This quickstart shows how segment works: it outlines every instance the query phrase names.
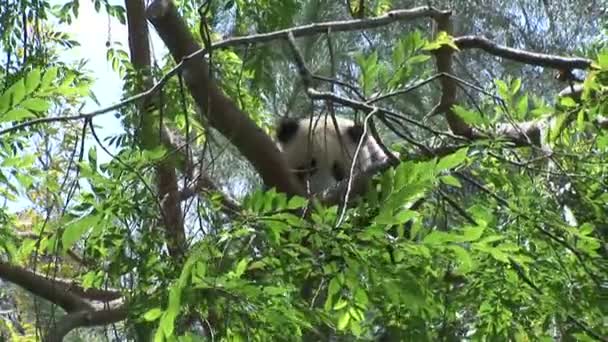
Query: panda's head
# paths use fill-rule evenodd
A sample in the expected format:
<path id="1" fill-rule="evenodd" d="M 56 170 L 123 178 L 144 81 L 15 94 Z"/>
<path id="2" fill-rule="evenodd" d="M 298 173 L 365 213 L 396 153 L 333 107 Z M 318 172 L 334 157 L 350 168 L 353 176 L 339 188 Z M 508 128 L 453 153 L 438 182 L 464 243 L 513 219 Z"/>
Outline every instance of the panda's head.
<path id="1" fill-rule="evenodd" d="M 303 185 L 313 193 L 322 191 L 334 185 L 349 176 L 354 155 L 360 140 L 363 140 L 355 166 L 355 172 L 363 171 L 375 161 L 375 154 L 379 149 L 373 138 L 363 134 L 364 132 L 363 126 L 347 119 L 335 117 L 336 122 L 329 114 L 318 117 L 295 119 L 287 118 L 280 121 L 277 128 L 277 137 L 278 145 L 285 157 L 289 166 Z"/>

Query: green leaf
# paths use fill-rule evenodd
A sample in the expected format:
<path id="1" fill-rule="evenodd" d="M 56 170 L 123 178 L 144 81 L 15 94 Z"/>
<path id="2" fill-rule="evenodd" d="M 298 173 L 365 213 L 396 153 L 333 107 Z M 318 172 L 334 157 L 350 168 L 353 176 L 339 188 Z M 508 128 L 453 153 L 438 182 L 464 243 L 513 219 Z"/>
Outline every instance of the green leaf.
<path id="1" fill-rule="evenodd" d="M 457 166 L 462 163 L 466 159 L 468 151 L 468 147 L 464 147 L 452 154 L 444 157 L 440 159 L 436 167 L 436 171 L 439 172 L 445 170 L 451 169 Z"/>
<path id="2" fill-rule="evenodd" d="M 173 285 L 169 291 L 169 298 L 168 305 L 167 309 L 165 313 L 162 317 L 160 323 L 160 327 L 164 332 L 166 336 L 170 336 L 173 334 L 175 326 L 174 327 L 175 319 L 180 311 L 181 299 L 181 289 L 177 286 Z"/>
<path id="3" fill-rule="evenodd" d="M 481 238 L 486 227 L 482 226 L 478 226 L 476 227 L 468 227 L 463 230 L 463 236 L 464 241 L 468 242 L 475 241 Z"/>
<path id="4" fill-rule="evenodd" d="M 367 294 L 365 290 L 360 287 L 358 287 L 355 291 L 354 300 L 355 298 L 356 304 L 360 307 L 365 307 L 369 304 L 369 299 Z"/>
<path id="5" fill-rule="evenodd" d="M 380 211 L 378 215 L 374 218 L 374 224 L 385 225 L 390 225 L 394 224 L 393 208 L 383 206 Z"/>
<path id="6" fill-rule="evenodd" d="M 577 106 L 577 104 L 575 100 L 573 98 L 569 97 L 561 97 L 559 101 L 561 106 L 565 107 L 566 108 L 572 108 Z"/>
<path id="7" fill-rule="evenodd" d="M 86 232 L 91 229 L 97 224 L 99 220 L 96 215 L 91 214 L 86 216 L 82 218 L 77 219 L 68 224 L 62 236 L 62 246 L 64 252 L 71 248 L 82 236 Z"/>
<path id="8" fill-rule="evenodd" d="M 361 310 L 353 306 L 352 306 L 348 308 L 348 310 L 350 314 L 353 319 L 359 321 L 363 321 L 365 318 L 365 313 Z"/>
<path id="9" fill-rule="evenodd" d="M 400 225 L 406 223 L 418 215 L 415 211 L 407 210 L 402 210 L 396 214 L 393 221 L 393 225 Z"/>
<path id="10" fill-rule="evenodd" d="M 19 104 L 23 99 L 24 98 L 26 93 L 25 90 L 25 84 L 23 79 L 21 79 L 15 83 L 11 88 L 13 96 L 13 102 L 12 100 L 13 105 Z"/>
<path id="11" fill-rule="evenodd" d="M 154 308 L 146 312 L 143 317 L 145 321 L 154 321 L 158 319 L 161 315 L 163 311 L 160 308 L 156 307 L 158 308 Z"/>
<path id="12" fill-rule="evenodd" d="M 596 142 L 599 149 L 605 152 L 608 150 L 608 134 L 601 132 L 599 136 L 598 134 L 597 140 Z"/>
<path id="13" fill-rule="evenodd" d="M 307 205 L 307 201 L 305 198 L 298 196 L 293 196 L 289 201 L 286 209 L 291 210 L 302 208 Z"/>
<path id="14" fill-rule="evenodd" d="M 420 54 L 422 55 L 417 55 L 410 58 L 407 61 L 408 64 L 417 64 L 427 62 L 431 57 L 432 56 Z"/>
<path id="15" fill-rule="evenodd" d="M 497 246 L 496 248 L 503 252 L 508 253 L 512 252 L 516 252 L 520 250 L 520 248 L 517 244 L 510 242 L 506 242 Z"/>
<path id="16" fill-rule="evenodd" d="M 275 296 L 282 295 L 286 294 L 288 291 L 286 288 L 274 286 L 268 286 L 263 289 L 263 292 L 271 296 Z"/>
<path id="17" fill-rule="evenodd" d="M 591 235 L 591 233 L 595 230 L 595 226 L 591 223 L 588 223 L 588 222 L 581 225 L 578 231 L 581 236 L 586 236 Z"/>
<path id="18" fill-rule="evenodd" d="M 340 317 L 338 321 L 338 325 L 337 326 L 338 330 L 343 330 L 347 327 L 351 317 L 349 312 L 347 311 L 349 310 L 345 310 Z"/>
<path id="19" fill-rule="evenodd" d="M 604 69 L 608 69 L 608 53 L 604 52 L 598 54 L 598 64 L 600 68 Z"/>
<path id="20" fill-rule="evenodd" d="M 583 332 L 579 332 L 577 333 L 573 333 L 572 335 L 575 339 L 578 342 L 593 342 L 597 341 L 597 338 L 590 337 L 590 336 Z M 547 337 L 547 341 L 551 341 L 551 339 Z M 608 66 L 608 60 L 604 63 L 607 63 L 607 68 Z"/>
<path id="21" fill-rule="evenodd" d="M 434 245 L 439 245 L 444 244 L 449 242 L 453 242 L 457 240 L 456 236 L 452 234 L 440 231 L 432 231 L 431 233 L 426 236 L 423 240 L 424 245 L 425 244 Z"/>
<path id="22" fill-rule="evenodd" d="M 163 158 L 166 154 L 166 150 L 164 146 L 158 146 L 153 149 L 149 150 L 145 150 L 142 152 L 142 156 L 144 160 L 149 161 L 158 161 Z"/>
<path id="23" fill-rule="evenodd" d="M 490 249 L 490 255 L 495 259 L 498 261 L 505 263 L 509 263 L 509 259 L 508 254 L 504 253 L 498 249 Z"/>
<path id="24" fill-rule="evenodd" d="M 36 116 L 35 114 L 24 108 L 15 108 L 0 117 L 0 122 L 18 121 L 21 120 L 29 118 L 35 118 Z"/>
<path id="25" fill-rule="evenodd" d="M 470 272 L 473 268 L 473 260 L 470 254 L 467 250 L 462 247 L 458 245 L 451 245 L 447 247 L 453 251 L 459 264 L 458 271 L 459 273 L 464 274 Z"/>
<path id="26" fill-rule="evenodd" d="M 427 42 L 423 48 L 423 50 L 431 51 L 434 50 L 441 48 L 443 45 L 447 45 L 454 49 L 454 50 L 459 51 L 459 49 L 454 42 L 454 38 L 452 36 L 448 35 L 446 31 L 442 31 L 440 32 L 439 32 L 435 41 L 431 42 Z"/>
<path id="27" fill-rule="evenodd" d="M 0 115 L 8 110 L 10 106 L 10 92 L 5 92 L 1 95 L 0 96 Z"/>
<path id="28" fill-rule="evenodd" d="M 348 302 L 346 300 L 342 299 L 341 299 L 334 305 L 333 309 L 337 311 L 340 310 L 348 305 Z"/>
<path id="29" fill-rule="evenodd" d="M 92 271 L 85 273 L 85 275 L 81 278 L 82 280 L 82 286 L 85 288 L 90 288 L 94 287 L 96 283 L 99 283 L 101 277 L 99 277 L 97 273 Z"/>
<path id="30" fill-rule="evenodd" d="M 512 85 L 511 91 L 511 95 L 515 95 L 520 90 L 521 86 L 522 83 L 520 78 L 516 78 L 518 79 L 515 79 Z"/>
<path id="31" fill-rule="evenodd" d="M 328 288 L 328 296 L 333 296 L 340 292 L 341 288 L 340 279 L 339 281 L 338 277 L 333 277 L 330 281 Z"/>
<path id="32" fill-rule="evenodd" d="M 159 330 L 163 332 L 165 336 L 172 336 L 174 328 L 174 315 L 173 315 L 166 313 L 160 318 Z M 164 338 L 163 340 L 160 341 L 164 341 Z"/>
<path id="33" fill-rule="evenodd" d="M 578 111 L 576 123 L 576 128 L 578 131 L 582 131 L 584 129 L 585 121 L 585 113 L 583 109 L 582 109 Z"/>
<path id="34" fill-rule="evenodd" d="M 459 180 L 455 177 L 451 175 L 447 175 L 440 177 L 441 182 L 447 185 L 449 185 L 460 188 L 462 186 Z"/>
<path id="35" fill-rule="evenodd" d="M 378 82 L 378 77 L 380 65 L 378 63 L 378 54 L 376 50 L 366 58 L 362 53 L 355 57 L 361 71 L 359 81 L 363 87 L 363 92 L 365 95 L 369 95 Z"/>
<path id="36" fill-rule="evenodd" d="M 519 100 L 516 106 L 517 118 L 521 119 L 525 119 L 529 106 L 528 96 L 524 94 Z"/>
<path id="37" fill-rule="evenodd" d="M 34 91 L 39 85 L 41 80 L 41 73 L 40 69 L 37 68 L 33 70 L 27 75 L 25 82 L 26 93 L 30 93 Z"/>
<path id="38" fill-rule="evenodd" d="M 555 117 L 554 116 L 554 121 L 550 129 L 549 136 L 549 141 L 553 142 L 557 139 L 562 131 L 563 126 L 567 118 L 567 114 L 565 113 L 560 113 L 560 114 Z"/>
<path id="39" fill-rule="evenodd" d="M 20 106 L 26 109 L 36 112 L 43 112 L 47 110 L 50 106 L 49 102 L 45 101 L 44 99 L 38 98 L 29 98 L 21 103 Z"/>
<path id="40" fill-rule="evenodd" d="M 464 122 L 470 125 L 479 126 L 485 124 L 486 120 L 481 116 L 481 114 L 476 111 L 467 110 L 463 107 L 458 105 L 453 105 L 452 109 Z"/>
<path id="41" fill-rule="evenodd" d="M 491 236 L 487 236 L 477 242 L 478 245 L 482 245 L 480 244 L 487 245 L 493 243 L 497 241 L 503 240 L 506 237 L 499 235 L 489 235 Z"/>
<path id="42" fill-rule="evenodd" d="M 97 155 L 95 146 L 94 146 L 90 148 L 88 152 L 88 158 L 90 167 L 93 172 L 97 171 Z"/>
<path id="43" fill-rule="evenodd" d="M 41 88 L 43 89 L 47 89 L 56 78 L 57 77 L 58 69 L 57 67 L 51 67 L 45 72 L 43 78 L 42 76 Z"/>
<path id="44" fill-rule="evenodd" d="M 500 97 L 504 100 L 509 100 L 511 97 L 511 93 L 509 90 L 509 88 L 505 82 L 501 80 L 495 80 L 495 84 L 497 87 L 497 92 Z"/>
<path id="45" fill-rule="evenodd" d="M 238 263 L 234 272 L 234 273 L 236 277 L 240 277 L 245 271 L 247 268 L 250 258 L 242 258 Z"/>

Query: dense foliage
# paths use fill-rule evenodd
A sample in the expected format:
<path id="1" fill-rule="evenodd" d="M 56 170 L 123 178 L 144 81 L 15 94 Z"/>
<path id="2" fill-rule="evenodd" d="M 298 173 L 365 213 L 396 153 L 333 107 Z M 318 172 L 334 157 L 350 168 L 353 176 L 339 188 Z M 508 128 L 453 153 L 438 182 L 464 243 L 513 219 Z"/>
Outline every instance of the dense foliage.
<path id="1" fill-rule="evenodd" d="M 441 93 L 433 56 L 438 48 L 455 44 L 450 35 L 434 32 L 429 18 L 395 23 L 375 29 L 302 36 L 297 39 L 309 71 L 326 79 L 315 79 L 315 88 L 364 102 L 418 85 L 402 95 L 386 96 L 381 103 L 396 114 L 376 122 L 382 137 L 404 157 L 398 165 L 376 175 L 364 195 L 347 198 L 351 206 L 333 205 L 263 189 L 258 175 L 230 143 L 232 137 L 222 136 L 201 118 L 179 72 L 167 81 L 151 103 L 132 101 L 98 112 L 80 110 L 97 99 L 91 90 L 95 77 L 83 61 L 69 62 L 61 54 L 79 43 L 60 30 L 79 16 L 79 1 L 7 0 L 0 7 L 1 40 L 0 115 L 0 337 L 34 341 L 71 313 L 65 303 L 29 290 L 14 267 L 89 289 L 116 291 L 128 314 L 122 320 L 79 326 L 102 325 L 71 331 L 69 339 L 198 340 L 360 340 L 566 340 L 593 341 L 608 337 L 608 206 L 608 118 L 608 44 L 600 4 L 582 6 L 538 2 L 516 5 L 507 0 L 474 5 L 467 1 L 447 1 L 454 10 L 470 11 L 470 15 L 458 15 L 456 35 L 477 34 L 493 37 L 498 43 L 538 52 L 592 59 L 594 69 L 574 72 L 585 80 L 581 98 L 557 97 L 557 89 L 569 85 L 555 80 L 550 70 L 495 58 L 484 52 L 459 52 L 453 67 L 461 86 L 454 112 L 467 124 L 494 133 L 499 123 L 544 122 L 540 144 L 516 144 L 496 133 L 472 140 L 452 134 L 444 116 L 433 111 Z M 362 118 L 367 114 L 329 101 L 313 101 L 308 97 L 286 41 L 276 41 L 214 50 L 207 58 L 225 93 L 264 130 L 272 134 L 271 123 L 280 115 L 334 114 Z M 240 1 L 176 2 L 195 37 L 203 44 L 226 37 L 273 31 L 321 21 L 374 17 L 392 9 L 413 7 L 409 1 Z M 159 191 L 160 166 L 177 170 L 179 189 L 189 189 L 197 182 L 193 175 L 206 174 L 216 183 L 179 198 L 186 235 L 183 255 L 173 255 L 165 198 Z M 147 77 L 157 82 L 177 64 L 167 55 L 155 62 L 151 74 L 145 76 L 129 58 L 133 53 L 107 39 L 107 60 L 124 81 L 124 99 L 139 92 Z M 159 134 L 164 124 L 193 148 L 190 156 L 148 139 Z M 93 0 L 94 10 L 124 24 L 127 16 L 122 4 Z M 109 115 L 119 118 L 124 130 L 101 139 Z M 560 28 L 571 25 L 575 36 Z M 514 27 L 505 34 L 505 21 Z M 509 21 L 518 16 L 523 23 Z"/>

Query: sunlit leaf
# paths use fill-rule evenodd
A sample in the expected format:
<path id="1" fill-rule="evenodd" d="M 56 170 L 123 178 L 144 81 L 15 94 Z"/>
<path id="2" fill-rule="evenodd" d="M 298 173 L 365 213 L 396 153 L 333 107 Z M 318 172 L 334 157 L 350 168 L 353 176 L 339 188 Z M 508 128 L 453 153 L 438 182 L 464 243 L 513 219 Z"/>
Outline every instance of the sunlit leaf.
<path id="1" fill-rule="evenodd" d="M 62 242 L 63 250 L 66 251 L 72 247 L 86 232 L 92 229 L 99 222 L 99 218 L 95 215 L 91 214 L 79 219 L 77 219 L 68 224 L 65 229 L 62 236 Z"/>
<path id="2" fill-rule="evenodd" d="M 466 274 L 472 270 L 474 265 L 473 260 L 470 254 L 467 250 L 460 246 L 456 245 L 450 245 L 449 248 L 454 252 L 457 261 L 459 265 L 458 268 L 458 272 L 462 274 Z"/>
<path id="3" fill-rule="evenodd" d="M 485 229 L 483 226 L 477 226 L 475 227 L 468 227 L 463 230 L 463 239 L 468 242 L 477 240 L 481 238 Z"/>
<path id="4" fill-rule="evenodd" d="M 350 311 L 346 310 L 340 315 L 337 326 L 338 330 L 343 330 L 347 327 L 351 317 L 349 312 Z"/>
<path id="5" fill-rule="evenodd" d="M 559 99 L 559 101 L 561 106 L 568 108 L 576 107 L 577 105 L 576 101 L 573 98 L 569 97 L 563 97 Z"/>
<path id="6" fill-rule="evenodd" d="M 528 110 L 529 105 L 528 100 L 528 96 L 526 95 L 520 98 L 516 105 L 517 118 L 524 119 Z"/>
<path id="7" fill-rule="evenodd" d="M 28 73 L 25 82 L 26 93 L 30 93 L 34 91 L 39 85 L 41 80 L 41 73 L 40 69 L 37 68 Z"/>
<path id="8" fill-rule="evenodd" d="M 307 200 L 304 198 L 299 196 L 295 196 L 290 199 L 289 200 L 287 204 L 286 209 L 292 210 L 295 209 L 302 208 L 307 205 Z"/>
<path id="9" fill-rule="evenodd" d="M 340 310 L 348 305 L 348 302 L 342 299 L 341 299 L 334 305 L 333 310 L 337 310 L 336 311 Z"/>
<path id="10" fill-rule="evenodd" d="M 18 121 L 21 120 L 25 119 L 34 118 L 37 116 L 36 115 L 30 111 L 24 108 L 14 108 L 5 114 L 1 116 L 0 117 L 0 122 Z"/>
<path id="11" fill-rule="evenodd" d="M 451 169 L 454 168 L 465 161 L 468 152 L 468 148 L 464 147 L 453 153 L 440 159 L 435 170 L 440 171 Z"/>
<path id="12" fill-rule="evenodd" d="M 48 69 L 47 69 L 42 78 L 41 85 L 40 85 L 42 89 L 45 89 L 49 87 L 53 81 L 57 78 L 58 68 L 56 67 L 52 67 Z"/>
<path id="13" fill-rule="evenodd" d="M 154 321 L 161 317 L 163 310 L 162 312 L 161 308 L 154 308 L 149 310 L 143 315 L 144 320 L 149 321 Z"/>
<path id="14" fill-rule="evenodd" d="M 245 259 L 240 260 L 236 266 L 234 273 L 236 277 L 240 277 L 245 271 L 247 268 L 249 261 L 250 261 L 249 258 L 243 258 Z"/>
<path id="15" fill-rule="evenodd" d="M 442 183 L 456 187 L 460 188 L 462 186 L 459 180 L 455 177 L 451 175 L 445 175 L 447 176 L 443 176 L 440 178 Z"/>
<path id="16" fill-rule="evenodd" d="M 20 106 L 28 110 L 36 112 L 43 112 L 47 110 L 50 106 L 49 102 L 43 99 L 39 98 L 29 98 L 22 102 L 21 102 Z"/>
<path id="17" fill-rule="evenodd" d="M 468 110 L 458 105 L 454 105 L 452 109 L 453 109 L 456 114 L 466 123 L 470 125 L 477 126 L 483 125 L 487 122 L 481 115 L 481 114 L 476 111 Z"/>

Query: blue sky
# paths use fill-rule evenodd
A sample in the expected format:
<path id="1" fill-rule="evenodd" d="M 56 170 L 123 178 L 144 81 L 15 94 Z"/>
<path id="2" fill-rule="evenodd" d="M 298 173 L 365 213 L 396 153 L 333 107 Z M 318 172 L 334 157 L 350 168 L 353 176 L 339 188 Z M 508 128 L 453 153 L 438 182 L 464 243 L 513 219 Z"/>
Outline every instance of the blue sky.
<path id="1" fill-rule="evenodd" d="M 61 52 L 60 58 L 67 62 L 84 58 L 88 60 L 87 69 L 91 71 L 94 79 L 92 90 L 100 103 L 100 106 L 90 99 L 86 101 L 82 112 L 86 112 L 108 106 L 121 100 L 123 82 L 119 75 L 111 69 L 111 65 L 106 59 L 106 41 L 116 42 L 120 43 L 123 49 L 128 51 L 128 34 L 127 27 L 114 18 L 110 18 L 102 8 L 99 13 L 95 11 L 91 0 L 80 1 L 79 16 L 69 25 L 65 24 L 59 25 L 58 30 L 69 33 L 72 39 L 79 42 L 81 46 Z M 102 140 L 107 137 L 123 130 L 119 120 L 111 112 L 94 118 L 94 124 L 100 128 L 95 131 Z M 150 24 L 149 26 L 152 39 L 153 50 L 157 56 L 166 51 L 164 45 Z M 27 208 L 30 204 L 26 198 L 21 198 L 14 202 L 8 203 L 9 210 L 16 212 Z M 107 162 L 112 158 L 101 149 L 97 148 L 98 160 L 101 163 Z M 61 0 L 51 0 L 51 5 L 63 5 L 67 1 Z M 94 139 L 90 138 L 86 141 L 87 149 L 95 144 Z M 110 4 L 124 4 L 123 1 L 110 0 Z"/>
<path id="2" fill-rule="evenodd" d="M 122 81 L 106 59 L 106 42 L 109 36 L 111 41 L 119 41 L 124 47 L 128 46 L 126 25 L 121 25 L 116 19 L 110 19 L 110 26 L 108 31 L 108 17 L 105 11 L 96 14 L 91 1 L 80 1 L 79 17 L 69 25 L 62 25 L 59 30 L 68 32 L 81 46 L 65 51 L 61 56 L 61 60 L 72 61 L 82 58 L 88 59 L 87 68 L 93 72 L 95 80 L 92 89 L 102 106 L 107 106 L 120 100 L 122 90 Z M 111 114 L 105 114 L 94 119 L 94 123 L 102 127 L 99 134 L 104 137 L 122 130 L 119 120 Z M 87 111 L 97 109 L 98 105 L 89 99 L 82 110 Z M 97 152 L 101 161 L 107 161 L 110 157 L 101 150 Z M 53 4 L 62 4 L 66 1 L 52 1 Z"/>
<path id="3" fill-rule="evenodd" d="M 128 51 L 128 36 L 127 27 L 113 18 L 109 18 L 103 7 L 98 14 L 95 10 L 91 0 L 80 1 L 79 17 L 69 25 L 61 25 L 60 30 L 67 32 L 82 46 L 65 51 L 61 56 L 61 60 L 72 61 L 82 58 L 89 60 L 87 65 L 95 80 L 92 89 L 100 103 L 100 106 L 91 100 L 87 101 L 82 111 L 86 112 L 110 105 L 121 100 L 123 82 L 117 73 L 113 71 L 110 64 L 106 59 L 106 41 L 116 42 L 120 43 L 123 49 Z M 118 120 L 110 113 L 94 118 L 94 123 L 102 128 L 98 132 L 102 138 L 123 130 Z M 153 51 L 157 51 L 156 56 L 165 51 L 164 45 L 150 24 L 149 26 L 152 37 Z M 98 148 L 98 157 L 100 162 L 107 162 L 111 158 Z M 110 4 L 119 4 L 124 5 L 123 1 L 110 0 Z M 66 2 L 54 0 L 52 4 L 63 4 Z"/>

